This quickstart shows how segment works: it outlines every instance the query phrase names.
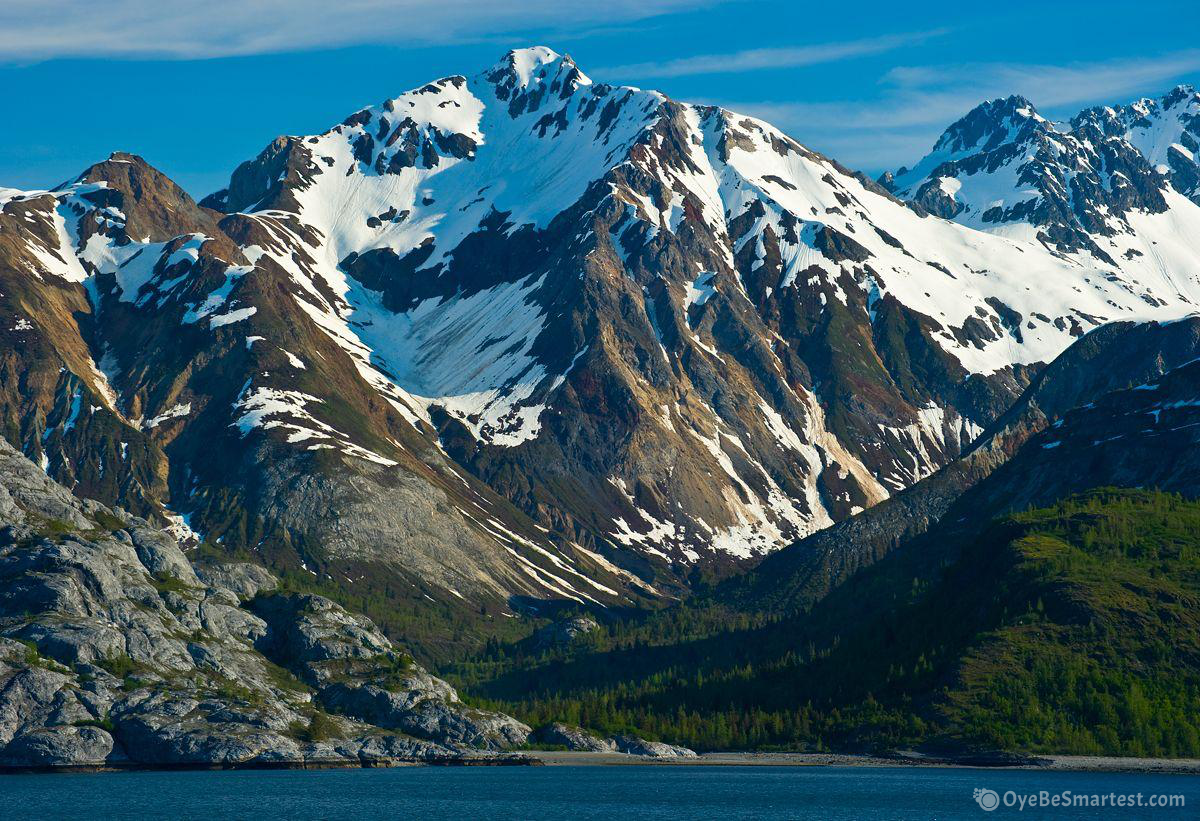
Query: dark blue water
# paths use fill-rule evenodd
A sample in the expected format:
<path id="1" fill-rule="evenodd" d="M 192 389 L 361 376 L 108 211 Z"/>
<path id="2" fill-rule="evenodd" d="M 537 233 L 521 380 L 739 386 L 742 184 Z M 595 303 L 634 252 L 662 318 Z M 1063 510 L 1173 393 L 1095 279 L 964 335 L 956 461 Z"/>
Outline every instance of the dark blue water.
<path id="1" fill-rule="evenodd" d="M 145 772 L 0 776 L 0 817 L 48 819 L 290 819 L 553 819 L 623 821 L 689 819 L 940 819 L 996 817 L 1045 818 L 1200 818 L 1200 777 L 1009 771 L 963 769 L 838 767 L 570 766 L 527 768 L 408 768 L 365 770 L 191 772 Z M 998 792 L 1108 794 L 1184 794 L 1186 808 L 1037 809 L 1001 806 L 986 814 L 971 797 L 978 787 Z"/>

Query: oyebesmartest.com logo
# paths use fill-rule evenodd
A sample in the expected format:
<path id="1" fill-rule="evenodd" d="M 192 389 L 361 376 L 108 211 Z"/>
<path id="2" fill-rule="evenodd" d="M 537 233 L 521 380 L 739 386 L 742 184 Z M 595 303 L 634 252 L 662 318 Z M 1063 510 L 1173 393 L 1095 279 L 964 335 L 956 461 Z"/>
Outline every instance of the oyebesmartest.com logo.
<path id="1" fill-rule="evenodd" d="M 1177 809 L 1185 807 L 1185 796 L 1160 794 L 1146 795 L 1142 793 L 1122 794 L 1115 793 L 1099 794 L 1075 793 L 1069 790 L 1054 792 L 1044 790 L 1033 793 L 1020 793 L 1010 790 L 1000 794 L 993 790 L 985 788 L 976 788 L 973 792 L 973 798 L 980 808 L 989 813 L 1003 807 L 1023 811 L 1028 808 L 1034 809 L 1053 808 L 1166 808 Z"/>

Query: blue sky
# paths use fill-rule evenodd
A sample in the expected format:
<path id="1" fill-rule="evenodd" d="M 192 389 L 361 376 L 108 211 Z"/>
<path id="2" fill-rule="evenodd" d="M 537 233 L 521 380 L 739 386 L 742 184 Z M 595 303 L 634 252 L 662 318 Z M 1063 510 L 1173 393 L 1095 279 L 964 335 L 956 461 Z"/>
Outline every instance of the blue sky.
<path id="1" fill-rule="evenodd" d="M 482 71 L 512 47 L 541 44 L 569 53 L 592 79 L 659 89 L 677 99 L 720 104 L 767 118 L 810 146 L 872 173 L 917 160 L 948 124 L 985 98 L 1016 93 L 1027 95 L 1046 116 L 1067 116 L 1085 105 L 1163 93 L 1178 82 L 1200 82 L 1200 2 L 1029 3 L 875 2 L 807 4 L 769 0 L 534 0 L 205 0 L 4 0 L 0 5 L 0 186 L 51 187 L 118 149 L 141 154 L 198 197 L 222 186 L 237 163 L 256 154 L 274 135 L 321 132 L 357 109 L 444 75 Z"/>

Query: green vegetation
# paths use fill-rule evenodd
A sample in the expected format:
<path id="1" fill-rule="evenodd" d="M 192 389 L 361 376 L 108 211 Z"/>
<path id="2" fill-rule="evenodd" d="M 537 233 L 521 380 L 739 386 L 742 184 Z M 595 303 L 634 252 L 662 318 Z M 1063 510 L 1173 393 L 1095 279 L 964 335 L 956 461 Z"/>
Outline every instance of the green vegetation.
<path id="1" fill-rule="evenodd" d="M 269 682 L 272 686 L 281 691 L 299 694 L 311 692 L 311 689 L 288 670 L 267 660 L 263 659 Z"/>
<path id="2" fill-rule="evenodd" d="M 193 590 L 191 586 L 184 582 L 176 578 L 165 573 L 160 572 L 151 577 L 151 583 L 160 594 L 171 592 L 184 593 Z"/>
<path id="3" fill-rule="evenodd" d="M 98 720 L 94 719 L 86 719 L 73 722 L 71 726 L 80 727 L 95 727 L 106 731 L 111 734 L 115 732 L 115 726 L 111 718 L 107 717 Z"/>
<path id="4" fill-rule="evenodd" d="M 105 670 L 116 678 L 122 679 L 122 689 L 128 692 L 135 690 L 142 685 L 142 677 L 151 672 L 151 668 L 134 660 L 126 654 L 113 654 L 104 659 L 96 661 L 96 665 Z"/>
<path id="5" fill-rule="evenodd" d="M 53 541 L 57 541 L 70 534 L 76 532 L 76 528 L 68 522 L 53 518 L 30 515 L 27 523 L 37 536 Z"/>
<path id="6" fill-rule="evenodd" d="M 362 564 L 345 569 L 332 568 L 334 572 L 357 579 L 352 586 L 338 585 L 322 576 L 315 576 L 305 571 L 273 570 L 281 579 L 281 592 L 318 594 L 331 599 L 350 611 L 366 615 L 391 639 L 409 649 L 423 663 L 436 666 L 464 656 L 482 645 L 488 636 L 499 635 L 502 640 L 516 640 L 529 633 L 528 625 L 519 620 L 501 617 L 498 612 L 507 607 L 499 602 L 492 608 L 426 598 L 422 586 L 415 586 L 383 565 Z M 310 557 L 308 564 L 319 569 L 325 566 Z M 445 596 L 444 592 L 430 591 Z"/>
<path id="7" fill-rule="evenodd" d="M 240 702 L 251 705 L 259 705 L 265 702 L 264 694 L 251 689 L 238 682 L 215 673 L 210 673 L 212 692 L 218 697 L 225 700 Z"/>
<path id="8" fill-rule="evenodd" d="M 372 683 L 385 689 L 396 690 L 403 686 L 405 679 L 412 674 L 414 667 L 413 658 L 403 653 L 395 654 L 380 654 L 364 659 L 344 659 L 332 660 L 326 664 L 331 671 L 342 671 L 331 676 L 331 681 L 343 680 L 366 679 Z"/>
<path id="9" fill-rule="evenodd" d="M 296 740 L 304 742 L 316 742 L 339 738 L 343 737 L 343 732 L 337 721 L 324 712 L 314 711 L 308 722 L 297 721 L 288 726 L 288 734 Z"/>
<path id="10" fill-rule="evenodd" d="M 908 747 L 1167 756 L 1200 756 L 1200 503 L 1153 491 L 1103 489 L 978 526 L 933 532 L 857 575 L 809 611 L 748 618 L 711 604 L 617 622 L 565 651 L 535 651 L 528 643 L 490 644 L 485 652 L 450 671 L 476 705 L 507 710 L 530 723 L 560 720 L 605 732 L 630 731 L 703 749 L 776 748 L 890 749 Z"/>
<path id="11" fill-rule="evenodd" d="M 484 605 L 448 599 L 445 591 L 426 585 L 417 577 L 408 577 L 388 564 L 371 562 L 331 563 L 322 558 L 324 552 L 316 545 L 311 551 L 296 545 L 281 546 L 269 538 L 256 553 L 206 542 L 197 546 L 192 560 L 220 562 L 243 561 L 264 565 L 280 579 L 280 594 L 314 594 L 327 597 L 351 612 L 365 614 L 391 639 L 407 648 L 422 664 L 438 667 L 473 653 L 492 636 L 504 641 L 515 641 L 525 637 L 531 630 L 528 621 L 504 617 L 499 614 L 510 609 L 507 603 L 500 600 Z M 296 567 L 298 554 L 312 571 Z M 327 576 L 342 580 L 355 579 L 352 583 L 337 583 Z"/>
<path id="12" fill-rule="evenodd" d="M 30 515 L 29 523 L 35 536 L 59 542 L 64 536 L 77 533 L 86 538 L 95 538 L 126 527 L 127 523 L 115 516 L 104 511 L 98 511 L 92 515 L 92 520 L 97 524 L 96 528 L 81 530 L 68 522 L 53 518 Z"/>
<path id="13" fill-rule="evenodd" d="M 37 646 L 34 642 L 26 640 L 16 639 L 19 643 L 25 646 L 25 651 L 23 661 L 27 666 L 36 666 L 56 672 L 69 674 L 70 670 L 53 659 L 47 658 L 41 655 Z"/>
<path id="14" fill-rule="evenodd" d="M 1028 531 L 1010 545 L 1015 575 L 1027 584 L 1007 607 L 1025 612 L 1007 616 L 1002 626 L 964 656 L 960 670 L 961 685 L 946 700 L 945 713 L 967 737 L 995 747 L 1131 755 L 1197 755 L 1200 743 L 1200 505 L 1163 494 L 1100 492 L 1014 518 Z"/>
<path id="15" fill-rule="evenodd" d="M 18 640 L 26 649 L 23 661 L 28 666 L 33 666 L 38 665 L 41 661 L 40 653 L 35 643 L 27 640 Z"/>
<path id="16" fill-rule="evenodd" d="M 110 513 L 103 510 L 99 510 L 91 516 L 101 529 L 110 532 L 123 529 L 128 525 L 125 521 Z"/>

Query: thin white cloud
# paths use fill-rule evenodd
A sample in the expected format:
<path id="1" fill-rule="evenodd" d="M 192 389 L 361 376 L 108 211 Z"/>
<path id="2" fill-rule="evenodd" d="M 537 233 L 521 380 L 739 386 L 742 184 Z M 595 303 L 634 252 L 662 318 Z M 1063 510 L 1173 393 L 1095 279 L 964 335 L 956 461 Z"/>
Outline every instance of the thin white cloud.
<path id="1" fill-rule="evenodd" d="M 511 0 L 482 2 L 473 0 L 190 0 L 0 0 L 0 61 L 12 62 L 65 57 L 207 58 L 376 43 L 419 45 L 464 41 L 547 27 L 569 28 L 620 23 L 711 5 L 720 0 Z"/>
<path id="2" fill-rule="evenodd" d="M 850 166 L 875 171 L 913 164 L 930 150 L 945 128 L 984 100 L 1017 94 L 1027 97 L 1047 116 L 1068 116 L 1086 105 L 1120 103 L 1141 95 L 1160 95 L 1175 82 L 1200 72 L 1200 50 L 1187 50 L 1147 59 L 1130 59 L 1061 65 L 987 63 L 894 68 L 883 77 L 883 94 L 877 99 L 824 103 L 802 103 L 787 101 L 732 101 L 722 104 L 772 122 L 806 144 Z"/>
<path id="3" fill-rule="evenodd" d="M 924 67 L 900 67 L 891 69 L 884 81 L 900 93 L 936 100 L 973 95 L 981 99 L 1020 93 L 1044 108 L 1085 103 L 1117 96 L 1136 94 L 1150 85 L 1162 83 L 1200 70 L 1200 49 L 1191 49 L 1151 58 L 1127 59 L 1060 65 L 995 63 Z"/>
<path id="4" fill-rule="evenodd" d="M 767 69 L 792 68 L 834 62 L 856 57 L 882 53 L 922 42 L 946 33 L 945 29 L 900 34 L 864 39 L 782 48 L 761 48 L 727 53 L 709 54 L 656 62 L 641 62 L 596 69 L 595 74 L 599 76 L 633 80 L 719 73 L 736 73 Z"/>

